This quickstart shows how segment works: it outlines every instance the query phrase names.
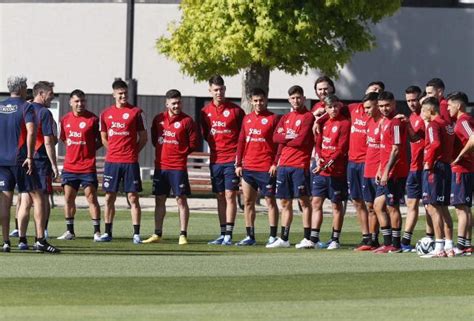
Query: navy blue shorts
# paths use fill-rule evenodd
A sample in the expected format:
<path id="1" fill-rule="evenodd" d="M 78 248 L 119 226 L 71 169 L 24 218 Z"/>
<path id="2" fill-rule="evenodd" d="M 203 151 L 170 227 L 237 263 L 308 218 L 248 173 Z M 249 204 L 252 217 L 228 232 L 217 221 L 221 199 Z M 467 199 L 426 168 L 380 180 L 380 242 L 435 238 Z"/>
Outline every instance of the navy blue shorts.
<path id="1" fill-rule="evenodd" d="M 422 198 L 422 194 L 423 188 L 422 188 L 424 181 L 422 177 L 423 175 L 423 171 L 410 171 L 407 178 L 406 186 L 406 190 L 407 198 L 412 199 L 420 199 Z"/>
<path id="2" fill-rule="evenodd" d="M 349 161 L 347 168 L 347 181 L 349 193 L 351 199 L 360 200 L 364 198 L 363 193 L 364 171 L 365 163 L 355 163 Z"/>
<path id="3" fill-rule="evenodd" d="M 138 192 L 142 192 L 142 183 L 141 181 L 139 163 L 113 163 L 105 162 L 104 169 L 103 190 L 107 192 L 113 192 L 115 193 L 119 191 L 120 184 L 123 179 L 123 191 L 127 193 Z"/>
<path id="4" fill-rule="evenodd" d="M 48 194 L 52 194 L 53 193 L 52 184 L 52 177 L 53 173 L 51 168 L 48 163 L 43 166 L 37 168 L 39 179 L 39 189 L 44 193 Z"/>
<path id="5" fill-rule="evenodd" d="M 161 170 L 155 168 L 153 178 L 153 183 L 152 194 L 157 196 L 164 195 L 169 197 L 172 189 L 174 196 L 187 196 L 191 195 L 190 188 L 189 180 L 187 171 L 179 170 Z"/>
<path id="6" fill-rule="evenodd" d="M 383 190 L 384 189 L 379 188 L 375 181 L 375 178 L 368 178 L 364 177 L 363 189 L 363 193 L 364 201 L 370 203 L 374 203 L 375 198 L 380 197 L 378 196 L 384 195 Z"/>
<path id="7" fill-rule="evenodd" d="M 275 196 L 276 182 L 276 177 L 272 177 L 268 172 L 254 171 L 243 169 L 243 180 L 251 186 L 255 191 L 260 190 L 260 194 L 266 197 L 270 197 Z"/>
<path id="8" fill-rule="evenodd" d="M 13 191 L 16 185 L 19 193 L 29 192 L 35 190 L 39 188 L 39 176 L 37 171 L 35 170 L 32 175 L 27 175 L 26 171 L 23 167 L 19 166 L 0 166 L 0 191 Z"/>
<path id="9" fill-rule="evenodd" d="M 400 205 L 400 200 L 404 197 L 405 193 L 406 178 L 392 178 L 388 180 L 388 181 L 386 186 L 377 185 L 377 192 L 376 190 L 377 195 L 385 195 L 385 201 L 387 206 L 396 206 Z"/>
<path id="10" fill-rule="evenodd" d="M 235 172 L 235 165 L 232 161 L 231 163 L 217 164 L 210 164 L 210 169 L 212 188 L 213 193 L 220 193 L 226 190 L 235 191 L 239 190 L 239 179 Z"/>
<path id="11" fill-rule="evenodd" d="M 338 203 L 347 200 L 347 183 L 345 178 L 327 176 L 317 175 L 313 175 L 312 180 L 312 188 L 311 193 L 313 197 L 319 197 L 326 198 L 330 199 L 332 203 Z"/>
<path id="12" fill-rule="evenodd" d="M 308 171 L 300 168 L 282 166 L 277 168 L 276 189 L 276 197 L 280 199 L 288 199 L 299 198 L 303 196 L 310 196 L 310 175 Z"/>
<path id="13" fill-rule="evenodd" d="M 452 173 L 451 184 L 450 204 L 453 206 L 460 205 L 465 205 L 472 208 L 472 194 L 474 186 L 474 173 Z"/>
<path id="14" fill-rule="evenodd" d="M 97 190 L 98 184 L 97 173 L 74 173 L 63 171 L 61 176 L 62 180 L 62 186 L 67 185 L 72 187 L 73 188 L 77 191 L 81 187 L 94 186 Z"/>
<path id="15" fill-rule="evenodd" d="M 450 165 L 439 161 L 434 164 L 432 171 L 424 170 L 423 173 L 423 204 L 429 204 L 447 206 L 449 205 L 451 189 L 451 172 Z"/>

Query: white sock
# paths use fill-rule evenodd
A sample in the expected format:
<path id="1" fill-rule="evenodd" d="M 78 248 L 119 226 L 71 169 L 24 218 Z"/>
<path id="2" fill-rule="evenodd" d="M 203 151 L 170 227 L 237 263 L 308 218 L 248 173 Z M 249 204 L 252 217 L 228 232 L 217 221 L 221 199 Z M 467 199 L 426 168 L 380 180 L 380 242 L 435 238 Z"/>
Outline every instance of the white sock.
<path id="1" fill-rule="evenodd" d="M 452 250 L 454 246 L 453 241 L 454 240 L 445 240 L 445 246 L 444 244 L 445 250 Z"/>
<path id="2" fill-rule="evenodd" d="M 436 239 L 435 244 L 435 252 L 440 252 L 444 250 L 444 240 L 440 239 Z"/>

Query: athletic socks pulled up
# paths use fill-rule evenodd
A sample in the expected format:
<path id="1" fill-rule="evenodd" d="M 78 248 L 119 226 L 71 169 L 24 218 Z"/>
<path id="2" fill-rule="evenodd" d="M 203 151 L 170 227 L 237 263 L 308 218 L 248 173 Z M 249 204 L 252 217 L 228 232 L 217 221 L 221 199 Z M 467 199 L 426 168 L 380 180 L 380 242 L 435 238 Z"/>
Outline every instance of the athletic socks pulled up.
<path id="1" fill-rule="evenodd" d="M 407 246 L 411 244 L 411 241 L 413 234 L 412 232 L 404 231 L 403 237 L 401 241 L 402 246 L 403 245 L 405 245 Z"/>
<path id="2" fill-rule="evenodd" d="M 314 243 L 316 244 L 317 243 L 320 241 L 320 229 L 311 229 L 310 236 L 310 240 Z"/>

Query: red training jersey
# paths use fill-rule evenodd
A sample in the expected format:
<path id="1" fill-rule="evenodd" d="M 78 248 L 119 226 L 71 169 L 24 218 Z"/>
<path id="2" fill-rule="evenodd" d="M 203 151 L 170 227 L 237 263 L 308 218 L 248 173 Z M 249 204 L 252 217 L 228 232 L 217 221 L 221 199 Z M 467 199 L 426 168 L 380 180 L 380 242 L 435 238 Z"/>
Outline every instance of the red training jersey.
<path id="1" fill-rule="evenodd" d="M 113 105 L 104 110 L 100 116 L 100 131 L 107 133 L 108 146 L 105 161 L 113 163 L 133 163 L 138 162 L 138 145 L 137 136 L 140 131 L 145 131 L 145 127 L 141 109 L 135 106 L 127 105 L 120 108 Z"/>
<path id="2" fill-rule="evenodd" d="M 75 116 L 73 112 L 67 113 L 60 121 L 60 138 L 65 145 L 65 150 L 64 169 L 66 172 L 77 173 L 96 173 L 96 151 L 98 147 L 97 143 L 100 138 L 99 127 L 99 119 L 95 114 L 87 110 L 81 115 Z"/>
<path id="3" fill-rule="evenodd" d="M 351 124 L 349 120 L 341 115 L 336 116 L 338 117 L 326 121 L 323 127 L 322 134 L 321 157 L 325 161 L 321 166 L 331 161 L 335 162 L 331 166 L 320 172 L 320 175 L 324 176 L 341 177 L 346 177 L 347 159 L 347 152 L 349 145 L 349 136 L 351 129 Z"/>
<path id="4" fill-rule="evenodd" d="M 364 173 L 364 177 L 369 178 L 375 178 L 380 164 L 380 155 L 381 123 L 381 119 L 375 121 L 371 116 L 367 122 L 367 143 L 367 149 L 365 162 Z"/>
<path id="5" fill-rule="evenodd" d="M 381 171 L 383 172 L 388 164 L 393 145 L 398 145 L 399 149 L 398 158 L 389 173 L 389 178 L 404 178 L 408 176 L 409 166 L 407 156 L 407 132 L 405 124 L 398 119 L 393 117 L 393 116 L 383 118 L 381 126 L 381 146 L 380 153 Z"/>
<path id="6" fill-rule="evenodd" d="M 349 161 L 356 163 L 364 163 L 367 150 L 367 136 L 366 131 L 367 121 L 369 117 L 365 112 L 364 108 L 363 103 L 354 103 L 347 106 L 349 110 L 351 119 L 350 139 L 349 148 Z"/>
<path id="7" fill-rule="evenodd" d="M 278 165 L 306 169 L 308 169 L 310 164 L 310 158 L 314 143 L 314 137 L 312 132 L 312 128 L 314 120 L 314 115 L 303 106 L 303 109 L 297 111 L 293 110 L 281 117 L 273 136 L 274 142 L 283 145 Z M 292 139 L 286 138 L 287 135 L 292 135 L 296 137 Z"/>
<path id="8" fill-rule="evenodd" d="M 419 114 L 411 113 L 409 120 L 410 124 L 413 129 L 414 133 L 420 138 L 416 141 L 410 141 L 411 156 L 410 167 L 410 171 L 418 171 L 423 169 L 424 146 L 425 142 L 424 137 L 425 139 L 425 126 L 424 121 Z"/>
<path id="9" fill-rule="evenodd" d="M 240 132 L 236 160 L 236 166 L 239 167 L 241 166 L 245 169 L 255 171 L 268 171 L 272 165 L 276 165 L 277 144 L 273 143 L 273 133 L 278 123 L 278 116 L 267 110 L 259 114 L 252 112 L 244 117 L 242 127 Z"/>
<path id="10" fill-rule="evenodd" d="M 430 122 L 429 122 L 426 128 L 426 132 L 424 156 L 423 162 L 428 164 L 431 169 L 436 161 L 441 161 L 448 164 L 452 162 L 454 135 L 452 128 L 441 116 L 437 116 Z"/>
<path id="11" fill-rule="evenodd" d="M 226 101 L 218 106 L 212 101 L 201 110 L 201 129 L 203 137 L 209 144 L 210 152 L 210 164 L 218 164 L 234 162 L 236 155 L 239 135 L 245 113 L 240 107 L 228 101 Z"/>
<path id="12" fill-rule="evenodd" d="M 170 116 L 168 110 L 155 116 L 151 129 L 151 138 L 153 146 L 155 146 L 155 168 L 169 170 L 187 170 L 187 156 L 198 147 L 199 141 L 197 126 L 192 118 L 188 115 L 182 112 L 176 115 Z"/>
<path id="13" fill-rule="evenodd" d="M 474 135 L 474 118 L 464 112 L 462 115 L 457 118 L 454 128 L 455 137 L 454 144 L 454 152 L 453 157 L 456 158 L 471 136 Z M 459 173 L 474 173 L 474 152 L 471 151 L 467 153 L 462 157 L 458 163 L 452 166 L 452 172 Z"/>

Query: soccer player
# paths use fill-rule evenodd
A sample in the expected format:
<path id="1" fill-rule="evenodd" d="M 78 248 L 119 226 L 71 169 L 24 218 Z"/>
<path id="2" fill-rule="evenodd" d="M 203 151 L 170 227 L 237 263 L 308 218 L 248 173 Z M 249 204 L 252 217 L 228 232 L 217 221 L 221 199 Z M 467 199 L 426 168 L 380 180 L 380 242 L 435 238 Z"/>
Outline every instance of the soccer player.
<path id="1" fill-rule="evenodd" d="M 372 92 L 379 93 L 383 92 L 385 89 L 385 84 L 381 81 L 371 81 L 367 86 L 366 92 L 365 93 L 367 94 Z"/>
<path id="2" fill-rule="evenodd" d="M 454 154 L 456 161 L 452 165 L 452 172 L 451 189 L 450 204 L 455 207 L 458 218 L 458 239 L 457 248 L 455 249 L 456 255 L 471 255 L 472 251 L 471 245 L 472 225 L 472 214 L 471 210 L 472 204 L 472 192 L 474 188 L 474 152 L 465 153 L 460 159 L 458 156 L 463 148 L 474 135 L 474 120 L 470 115 L 466 113 L 466 107 L 468 103 L 468 98 L 466 94 L 462 92 L 454 92 L 447 96 L 449 115 L 456 120 L 454 130 L 455 134 L 454 149 Z"/>
<path id="3" fill-rule="evenodd" d="M 440 113 L 441 117 L 447 121 L 451 125 L 453 125 L 453 121 L 448 110 L 448 106 L 447 101 L 444 97 L 445 85 L 443 81 L 439 78 L 433 78 L 427 82 L 425 90 L 426 92 L 426 97 L 436 97 L 439 101 L 440 109 Z"/>
<path id="4" fill-rule="evenodd" d="M 200 115 L 201 127 L 203 138 L 208 142 L 210 151 L 210 168 L 212 187 L 213 192 L 216 193 L 219 220 L 221 232 L 220 236 L 208 243 L 212 245 L 232 245 L 232 236 L 235 220 L 237 208 L 236 198 L 239 187 L 239 179 L 235 172 L 235 162 L 239 135 L 245 113 L 240 107 L 227 100 L 225 96 L 226 87 L 221 76 L 216 75 L 209 79 L 209 91 L 212 97 L 212 101 L 203 108 Z"/>
<path id="5" fill-rule="evenodd" d="M 423 162 L 423 203 L 427 206 L 427 211 L 432 220 L 435 238 L 435 248 L 433 252 L 422 256 L 423 257 L 439 257 L 454 256 L 452 236 L 453 236 L 452 224 L 452 220 L 448 210 L 451 185 L 451 170 L 450 165 L 452 157 L 454 139 L 448 122 L 439 116 L 439 101 L 434 97 L 429 97 L 423 101 L 421 113 L 422 118 L 427 123 L 425 134 L 425 150 Z"/>
<path id="6" fill-rule="evenodd" d="M 384 245 L 375 250 L 375 253 L 401 252 L 400 236 L 401 230 L 401 226 L 400 199 L 404 196 L 405 184 L 409 169 L 406 141 L 407 139 L 407 132 L 405 124 L 399 119 L 394 117 L 396 113 L 396 100 L 391 92 L 385 91 L 379 94 L 378 103 L 379 108 L 383 117 L 381 128 L 380 166 L 376 178 L 376 182 L 378 182 L 382 190 L 379 197 L 378 195 L 374 202 L 374 208 L 380 225 L 384 240 Z M 388 218 L 383 210 L 386 204 L 389 216 Z"/>
<path id="7" fill-rule="evenodd" d="M 181 93 L 175 89 L 167 90 L 166 97 L 166 110 L 155 116 L 151 129 L 151 135 L 152 143 L 155 148 L 155 167 L 153 179 L 153 193 L 155 196 L 155 232 L 147 239 L 142 243 L 156 243 L 160 242 L 162 237 L 163 223 L 166 212 L 166 200 L 172 190 L 178 204 L 180 223 L 180 233 L 178 242 L 179 246 L 188 244 L 187 235 L 187 230 L 189 218 L 189 209 L 187 198 L 191 194 L 187 170 L 187 156 L 199 146 L 197 127 L 193 119 L 182 111 Z"/>
<path id="8" fill-rule="evenodd" d="M 97 198 L 98 181 L 96 171 L 96 150 L 102 146 L 99 129 L 99 119 L 95 114 L 87 110 L 86 94 L 81 90 L 77 89 L 71 92 L 69 102 L 71 109 L 60 121 L 60 139 L 65 145 L 65 154 L 64 165 L 62 175 L 62 185 L 64 190 L 65 204 L 64 211 L 67 230 L 57 239 L 61 240 L 72 240 L 75 238 L 74 223 L 74 219 L 76 212 L 76 205 L 75 201 L 79 188 L 83 186 L 85 196 L 89 205 L 89 211 L 94 230 L 93 237 L 93 241 L 99 241 L 100 237 L 100 209 Z"/>
<path id="9" fill-rule="evenodd" d="M 331 200 L 333 212 L 333 220 L 331 241 L 326 249 L 331 250 L 340 248 L 339 238 L 341 233 L 344 218 L 343 203 L 347 198 L 347 183 L 346 179 L 347 165 L 347 150 L 349 146 L 349 137 L 351 130 L 351 122 L 340 113 L 342 106 L 342 102 L 334 95 L 329 95 L 324 100 L 325 108 L 329 118 L 324 124 L 322 132 L 322 143 L 320 148 L 321 152 L 313 173 L 318 174 L 313 176 L 312 185 L 312 205 L 314 209 L 312 218 L 311 231 L 319 233 L 323 218 L 323 202 L 327 197 Z M 316 245 L 313 241 L 309 240 L 309 244 Z"/>
<path id="10" fill-rule="evenodd" d="M 34 99 L 32 103 L 38 122 L 34 157 L 34 163 L 40 179 L 40 187 L 42 194 L 45 217 L 44 226 L 45 239 L 48 237 L 47 229 L 51 209 L 48 197 L 52 192 L 52 179 L 59 177 L 55 146 L 57 143 L 57 125 L 49 109 L 54 96 L 54 90 L 53 92 L 54 83 L 46 81 L 40 81 L 34 85 L 33 90 Z M 23 241 L 26 237 L 26 231 L 28 223 L 30 209 L 33 204 L 29 193 L 22 193 L 21 198 L 20 207 L 18 211 L 19 229 L 19 236 Z"/>
<path id="11" fill-rule="evenodd" d="M 413 232 L 417 222 L 419 213 L 419 201 L 422 196 L 422 182 L 423 160 L 425 140 L 425 125 L 423 120 L 420 115 L 421 111 L 420 96 L 421 98 L 421 89 L 416 86 L 409 86 L 405 91 L 406 102 L 411 112 L 409 119 L 409 123 L 407 127 L 410 141 L 411 156 L 410 169 L 407 179 L 406 185 L 407 203 L 407 211 L 404 234 L 401 243 L 402 252 L 410 252 L 414 249 L 411 243 Z"/>
<path id="12" fill-rule="evenodd" d="M 10 98 L 0 102 L 0 136 L 3 140 L 0 149 L 0 208 L 2 219 L 2 230 L 4 242 L 2 248 L 2 252 L 10 252 L 11 246 L 8 234 L 10 219 L 10 209 L 13 197 L 13 191 L 16 184 L 19 193 L 28 193 L 34 204 L 34 218 L 36 225 L 36 237 L 35 248 L 37 252 L 60 253 L 59 249 L 49 244 L 44 236 L 45 207 L 43 203 L 43 195 L 39 188 L 39 177 L 35 169 L 33 160 L 36 137 L 36 118 L 33 106 L 24 100 L 26 93 L 26 78 L 19 76 L 8 77 L 7 84 L 10 94 Z M 28 250 L 28 246 L 26 238 L 23 233 L 20 237 L 18 246 L 20 250 Z M 45 97 L 49 97 L 48 93 L 44 93 Z"/>
<path id="13" fill-rule="evenodd" d="M 365 95 L 363 101 L 364 108 L 366 113 L 369 117 L 366 124 L 367 146 L 364 169 L 363 190 L 363 195 L 369 214 L 369 228 L 371 235 L 371 250 L 374 250 L 379 247 L 378 234 L 379 224 L 374 209 L 374 201 L 377 196 L 380 196 L 382 190 L 378 189 L 378 184 L 376 184 L 376 177 L 380 163 L 380 152 L 381 124 L 382 116 L 378 106 L 378 93 L 372 92 Z M 384 207 L 382 211 L 386 212 L 386 207 Z"/>
<path id="14" fill-rule="evenodd" d="M 236 174 L 244 179 L 242 181 L 242 186 L 244 201 L 244 212 L 247 236 L 235 245 L 242 246 L 248 246 L 256 244 L 255 237 L 255 221 L 256 213 L 255 206 L 258 189 L 264 197 L 268 208 L 268 218 L 270 229 L 270 235 L 267 244 L 271 244 L 276 240 L 278 221 L 278 209 L 275 198 L 276 176 L 276 154 L 278 145 L 273 143 L 273 133 L 278 123 L 278 116 L 271 112 L 267 108 L 267 95 L 261 88 L 254 88 L 251 92 L 251 104 L 254 110 L 244 118 L 239 138 L 239 143 L 237 151 L 236 166 Z"/>
<path id="15" fill-rule="evenodd" d="M 266 245 L 267 248 L 286 248 L 290 247 L 289 237 L 290 229 L 293 217 L 293 210 L 292 203 L 294 198 L 298 199 L 303 212 L 304 239 L 298 244 L 297 248 L 304 248 L 314 246 L 310 240 L 311 226 L 311 205 L 309 197 L 310 189 L 310 180 L 309 167 L 314 138 L 312 131 L 314 119 L 313 114 L 306 109 L 304 92 L 302 87 L 296 85 L 289 88 L 288 92 L 291 111 L 282 117 L 279 122 L 273 136 L 273 141 L 281 145 L 281 152 L 278 164 L 277 173 L 276 197 L 281 200 L 282 213 L 281 226 L 281 237 L 279 237 L 271 244 Z"/>
<path id="16" fill-rule="evenodd" d="M 105 160 L 103 188 L 105 192 L 105 208 L 104 213 L 105 229 L 105 233 L 101 235 L 99 241 L 104 242 L 108 242 L 112 241 L 113 220 L 115 215 L 115 203 L 120 183 L 123 179 L 124 190 L 131 205 L 131 213 L 133 228 L 133 244 L 141 244 L 140 233 L 141 210 L 138 193 L 142 190 L 142 185 L 138 160 L 138 155 L 145 145 L 147 141 L 147 133 L 142 114 L 142 110 L 139 107 L 133 106 L 128 102 L 128 86 L 123 80 L 119 79 L 113 82 L 112 87 L 115 104 L 105 109 L 100 116 L 100 129 L 103 146 L 107 149 Z"/>

